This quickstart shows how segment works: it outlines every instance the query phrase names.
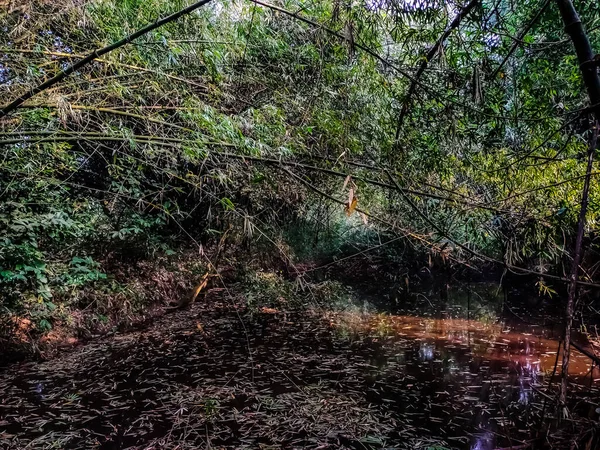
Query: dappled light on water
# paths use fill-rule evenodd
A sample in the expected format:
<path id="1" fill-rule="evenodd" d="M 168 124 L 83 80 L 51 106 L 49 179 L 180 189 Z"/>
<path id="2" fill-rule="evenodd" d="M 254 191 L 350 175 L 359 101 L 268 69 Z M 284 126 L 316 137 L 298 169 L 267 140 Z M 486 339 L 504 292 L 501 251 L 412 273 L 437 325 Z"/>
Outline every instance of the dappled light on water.
<path id="1" fill-rule="evenodd" d="M 537 326 L 511 327 L 501 321 L 480 321 L 455 318 L 439 318 L 347 311 L 323 314 L 338 336 L 362 348 L 369 347 L 369 363 L 376 380 L 398 380 L 402 386 L 388 386 L 383 401 L 396 404 L 397 410 L 421 420 L 443 433 L 458 433 L 466 427 L 472 429 L 468 440 L 464 434 L 449 439 L 461 448 L 468 443 L 470 450 L 490 450 L 519 440 L 513 427 L 527 428 L 531 417 L 544 408 L 542 391 L 553 373 L 560 374 L 561 359 L 556 357 L 560 341 L 545 336 L 553 334 Z M 600 373 L 584 355 L 574 351 L 571 358 L 570 374 L 571 380 L 589 384 L 590 380 L 599 380 Z"/>
<path id="2" fill-rule="evenodd" d="M 518 332 L 504 326 L 500 323 L 488 323 L 479 321 L 450 318 L 438 319 L 424 317 L 361 313 L 337 312 L 329 312 L 324 315 L 342 336 L 358 338 L 366 334 L 376 340 L 385 340 L 388 344 L 419 341 L 419 358 L 425 362 L 451 355 L 459 350 L 468 350 L 464 355 L 468 361 L 503 361 L 511 363 L 511 367 L 518 371 L 533 377 L 552 371 L 555 365 L 559 341 L 528 332 Z M 590 373 L 591 361 L 583 355 L 574 353 L 570 366 L 570 376 L 584 376 Z M 560 358 L 556 373 L 560 372 Z"/>

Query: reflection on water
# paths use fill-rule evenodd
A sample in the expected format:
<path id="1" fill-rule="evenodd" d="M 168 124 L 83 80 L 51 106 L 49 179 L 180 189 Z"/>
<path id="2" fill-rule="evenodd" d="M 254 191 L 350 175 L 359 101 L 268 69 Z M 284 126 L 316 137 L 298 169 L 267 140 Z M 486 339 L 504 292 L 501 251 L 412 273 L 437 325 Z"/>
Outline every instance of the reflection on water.
<path id="1" fill-rule="evenodd" d="M 490 431 L 486 431 L 481 433 L 478 433 L 474 436 L 473 443 L 471 446 L 471 450 L 491 450 L 495 448 L 495 442 L 494 435 Z"/>
<path id="2" fill-rule="evenodd" d="M 540 334 L 524 331 L 514 331 L 500 323 L 487 323 L 471 320 L 446 318 L 438 319 L 424 317 L 342 312 L 327 312 L 326 317 L 338 330 L 340 336 L 351 337 L 361 339 L 366 334 L 393 341 L 411 340 L 419 342 L 419 358 L 423 361 L 432 361 L 436 354 L 440 357 L 450 357 L 460 349 L 468 351 L 466 355 L 470 361 L 492 361 L 501 360 L 511 363 L 511 369 L 520 374 L 525 378 L 534 378 L 553 369 L 559 342 L 555 339 L 544 337 L 544 330 L 536 330 Z M 584 356 L 576 352 L 569 369 L 572 375 L 588 375 L 592 363 Z"/>
<path id="3" fill-rule="evenodd" d="M 0 376 L 0 448 L 43 448 L 45 435 L 69 448 L 349 448 L 428 448 L 442 443 L 445 448 L 488 450 L 531 438 L 541 401 L 537 391 L 554 367 L 558 343 L 551 327 L 516 323 L 494 291 L 487 298 L 480 292 L 459 296 L 421 294 L 410 307 L 407 301 L 382 313 L 361 301 L 358 307 L 324 311 L 244 316 L 244 327 L 240 326 L 238 311 L 200 304 L 167 318 L 168 326 L 131 338 L 123 338 L 86 346 L 79 352 L 48 363 L 18 366 Z M 572 378 L 582 377 L 591 370 L 587 359 L 575 353 L 571 364 Z"/>
<path id="4" fill-rule="evenodd" d="M 511 442 L 509 437 L 515 426 L 527 431 L 532 405 L 541 399 L 535 390 L 542 388 L 551 373 L 560 374 L 561 361 L 556 359 L 559 346 L 560 326 L 555 327 L 523 322 L 517 318 L 515 311 L 534 319 L 541 319 L 540 308 L 531 314 L 523 307 L 506 305 L 503 298 L 493 295 L 460 295 L 446 293 L 437 303 L 419 293 L 416 298 L 425 300 L 418 306 L 390 308 L 385 314 L 372 307 L 370 313 L 348 307 L 344 311 L 328 312 L 324 315 L 340 337 L 362 346 L 368 341 L 370 347 L 380 346 L 380 352 L 392 356 L 387 359 L 380 354 L 369 362 L 377 361 L 381 380 L 393 378 L 390 368 L 405 382 L 404 389 L 389 388 L 390 393 L 406 397 L 407 389 L 419 391 L 413 397 L 415 408 L 408 407 L 405 402 L 396 409 L 402 414 L 408 412 L 429 425 L 430 429 L 438 428 L 457 443 L 465 444 L 465 427 L 470 428 L 469 449 L 490 450 Z M 591 360 L 577 352 L 573 352 L 569 372 L 574 380 L 600 376 L 598 369 L 592 369 Z"/>
<path id="5" fill-rule="evenodd" d="M 420 346 L 419 351 L 419 355 L 422 361 L 428 361 L 433 360 L 434 356 L 434 346 L 426 343 L 421 343 Z"/>

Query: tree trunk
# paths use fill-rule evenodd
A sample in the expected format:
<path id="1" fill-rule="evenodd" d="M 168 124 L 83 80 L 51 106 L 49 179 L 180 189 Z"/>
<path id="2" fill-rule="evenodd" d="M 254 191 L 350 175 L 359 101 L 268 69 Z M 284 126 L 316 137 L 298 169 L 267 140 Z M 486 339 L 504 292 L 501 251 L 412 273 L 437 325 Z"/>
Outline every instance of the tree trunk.
<path id="1" fill-rule="evenodd" d="M 561 374 L 561 384 L 559 401 L 563 408 L 566 402 L 567 390 L 567 378 L 570 359 L 571 335 L 571 329 L 573 320 L 575 300 L 577 293 L 577 282 L 583 251 L 583 240 L 585 231 L 587 207 L 588 207 L 590 181 L 593 164 L 594 153 L 597 145 L 598 129 L 598 123 L 594 120 L 593 132 L 593 136 L 589 145 L 586 175 L 582 192 L 581 204 L 578 222 L 578 226 L 574 251 L 573 258 L 565 318 L 565 324 L 563 356 Z"/>
<path id="2" fill-rule="evenodd" d="M 568 292 L 565 322 L 565 331 L 563 345 L 563 353 L 560 394 L 559 399 L 560 405 L 565 408 L 567 393 L 567 378 L 570 359 L 571 337 L 571 330 L 577 290 L 577 283 L 583 250 L 583 243 L 589 194 L 590 180 L 598 134 L 598 119 L 600 119 L 600 79 L 594 53 L 581 22 L 571 0 L 556 0 L 563 21 L 565 25 L 565 30 L 572 40 L 578 59 L 583 78 L 591 103 L 592 109 L 595 115 L 593 130 L 593 136 L 589 145 L 586 175 L 582 192 L 581 203 L 575 247 L 573 251 L 573 261 Z"/>

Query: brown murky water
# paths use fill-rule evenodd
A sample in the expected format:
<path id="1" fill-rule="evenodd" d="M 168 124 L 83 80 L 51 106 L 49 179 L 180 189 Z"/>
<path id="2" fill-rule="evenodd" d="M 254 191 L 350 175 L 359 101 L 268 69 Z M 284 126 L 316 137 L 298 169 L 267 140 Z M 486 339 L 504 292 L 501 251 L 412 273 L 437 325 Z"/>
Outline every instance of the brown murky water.
<path id="1" fill-rule="evenodd" d="M 469 348 L 467 356 L 473 360 L 502 361 L 525 369 L 535 376 L 553 372 L 559 341 L 552 336 L 557 332 L 534 326 L 520 326 L 515 328 L 498 323 L 488 323 L 472 320 L 449 318 L 427 318 L 415 316 L 380 314 L 342 314 L 330 313 L 331 324 L 359 337 L 366 333 L 387 339 L 406 340 L 420 343 L 421 351 L 425 359 L 433 359 L 435 354 L 454 352 L 461 348 Z M 569 369 L 570 375 L 575 378 L 590 376 L 593 365 L 589 358 L 575 350 Z M 600 374 L 596 368 L 592 374 L 597 378 Z M 560 359 L 556 372 L 560 374 Z"/>
<path id="2" fill-rule="evenodd" d="M 15 366 L 0 375 L 0 448 L 100 448 L 104 449 L 281 448 L 356 448 L 451 448 L 485 450 L 529 443 L 543 410 L 544 396 L 540 393 L 554 367 L 558 343 L 554 327 L 526 324 L 514 318 L 527 312 L 514 306 L 506 315 L 506 304 L 491 293 L 466 297 L 459 292 L 435 301 L 421 294 L 382 313 L 367 304 L 330 310 L 315 309 L 310 312 L 248 315 L 226 302 L 202 305 L 165 317 L 150 330 L 90 344 L 55 361 Z M 587 384 L 597 385 L 600 375 L 585 357 L 575 354 L 571 376 L 581 397 L 578 407 L 594 411 L 594 391 L 588 392 Z"/>

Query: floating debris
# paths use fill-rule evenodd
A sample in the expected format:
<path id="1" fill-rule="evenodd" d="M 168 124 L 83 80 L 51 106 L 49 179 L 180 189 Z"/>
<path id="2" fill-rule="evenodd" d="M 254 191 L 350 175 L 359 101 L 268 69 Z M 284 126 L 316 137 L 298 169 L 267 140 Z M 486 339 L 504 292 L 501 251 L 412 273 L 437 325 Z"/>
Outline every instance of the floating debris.
<path id="1" fill-rule="evenodd" d="M 0 375 L 0 447 L 8 449 L 68 448 L 129 449 L 265 448 L 273 449 L 394 448 L 398 449 L 453 448 L 488 449 L 531 442 L 533 427 L 547 411 L 542 406 L 548 394 L 542 392 L 546 357 L 552 358 L 557 342 L 540 336 L 503 332 L 503 326 L 467 321 L 360 313 L 314 311 L 246 313 L 241 305 L 214 302 L 194 305 L 192 309 L 169 314 L 157 320 L 148 330 L 95 341 L 50 362 L 15 365 Z"/>

